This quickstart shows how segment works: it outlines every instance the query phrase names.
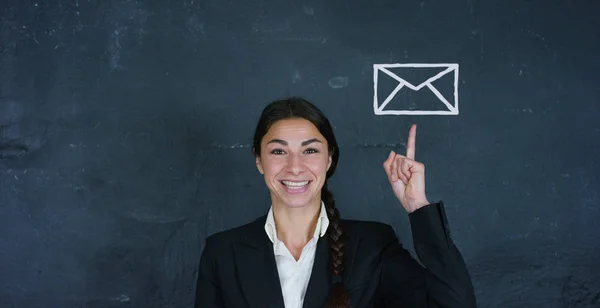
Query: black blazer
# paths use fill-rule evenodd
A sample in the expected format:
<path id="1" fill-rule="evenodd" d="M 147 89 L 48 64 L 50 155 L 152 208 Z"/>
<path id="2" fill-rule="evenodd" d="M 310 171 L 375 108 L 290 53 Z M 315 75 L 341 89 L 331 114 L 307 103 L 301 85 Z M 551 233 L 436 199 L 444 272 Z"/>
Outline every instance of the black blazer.
<path id="1" fill-rule="evenodd" d="M 416 253 L 425 267 L 421 266 L 399 242 L 392 227 L 384 223 L 352 220 L 342 220 L 348 241 L 345 250 L 345 268 L 342 280 L 351 297 L 351 307 L 446 307 L 467 308 L 476 307 L 474 290 L 469 273 L 459 251 L 451 239 L 442 201 L 420 208 L 409 215 Z M 200 260 L 195 299 L 195 308 L 222 307 L 256 308 L 284 307 L 282 294 L 272 244 L 264 229 L 266 215 L 248 224 L 208 236 Z M 328 235 L 318 239 L 314 265 L 304 301 L 303 307 L 323 307 L 327 300 L 331 289 L 331 278 L 329 268 L 329 258 Z"/>

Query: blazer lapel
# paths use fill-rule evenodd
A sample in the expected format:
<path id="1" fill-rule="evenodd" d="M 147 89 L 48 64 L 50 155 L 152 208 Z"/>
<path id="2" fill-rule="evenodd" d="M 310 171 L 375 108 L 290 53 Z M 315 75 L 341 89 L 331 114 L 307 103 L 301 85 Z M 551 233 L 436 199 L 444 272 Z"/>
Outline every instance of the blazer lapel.
<path id="1" fill-rule="evenodd" d="M 271 307 L 283 308 L 284 304 L 273 248 L 271 243 L 263 228 L 266 216 L 264 216 L 251 224 L 249 232 L 242 236 L 239 242 L 234 245 L 235 264 L 238 276 L 238 280 L 247 301 L 249 307 Z"/>
<path id="2" fill-rule="evenodd" d="M 313 267 L 303 304 L 303 307 L 322 307 L 326 302 L 330 292 L 331 284 L 329 258 L 330 254 L 329 253 L 328 234 L 326 234 L 318 240 Z"/>

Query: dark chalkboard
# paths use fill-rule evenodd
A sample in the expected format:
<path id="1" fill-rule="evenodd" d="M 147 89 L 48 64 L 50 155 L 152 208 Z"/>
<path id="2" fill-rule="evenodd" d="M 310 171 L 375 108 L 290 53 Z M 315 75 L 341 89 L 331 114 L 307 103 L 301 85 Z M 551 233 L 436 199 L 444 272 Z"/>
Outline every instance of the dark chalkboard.
<path id="1" fill-rule="evenodd" d="M 394 197 L 381 165 L 391 149 L 403 152 L 410 124 L 418 123 L 416 159 L 425 164 L 428 199 L 445 201 L 452 234 L 471 271 L 480 307 L 600 307 L 600 198 L 600 88 L 600 22 L 597 1 L 302 1 L 87 1 L 83 0 L 9 1 L 0 3 L 0 307 L 191 307 L 198 261 L 206 235 L 245 223 L 267 212 L 270 200 L 263 180 L 255 167 L 249 144 L 260 111 L 270 101 L 292 95 L 303 96 L 318 105 L 332 121 L 341 148 L 340 164 L 330 184 L 342 216 L 391 223 L 402 240 L 412 249 L 408 217 Z M 407 82 L 385 106 L 389 110 L 451 110 L 445 114 L 380 114 L 374 96 L 383 103 L 400 82 L 377 67 L 391 64 L 403 64 L 388 70 Z M 437 80 L 429 80 L 445 67 L 417 67 L 413 64 L 450 64 L 457 69 Z M 436 88 L 447 104 L 428 85 Z"/>

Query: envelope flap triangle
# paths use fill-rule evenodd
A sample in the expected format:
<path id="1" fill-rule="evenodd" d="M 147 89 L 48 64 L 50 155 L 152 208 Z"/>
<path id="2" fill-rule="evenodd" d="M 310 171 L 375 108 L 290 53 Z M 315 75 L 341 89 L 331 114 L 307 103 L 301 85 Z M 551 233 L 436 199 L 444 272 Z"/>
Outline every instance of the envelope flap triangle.
<path id="1" fill-rule="evenodd" d="M 448 69 L 448 67 L 386 67 L 385 69 L 393 73 L 398 77 L 402 79 L 410 85 L 416 88 L 421 86 L 425 82 L 431 78 L 444 71 Z"/>

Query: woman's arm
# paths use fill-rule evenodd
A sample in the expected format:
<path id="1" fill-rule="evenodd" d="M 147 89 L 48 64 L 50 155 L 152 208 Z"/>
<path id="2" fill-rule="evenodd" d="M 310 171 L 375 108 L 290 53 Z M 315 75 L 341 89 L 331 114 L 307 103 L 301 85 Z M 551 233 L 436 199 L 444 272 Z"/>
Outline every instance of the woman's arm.
<path id="1" fill-rule="evenodd" d="M 211 239 L 213 238 L 209 237 L 206 240 L 206 244 L 201 255 L 199 266 L 195 297 L 195 308 L 203 308 L 224 307 L 224 306 L 221 296 L 221 291 L 218 280 L 215 263 L 216 259 L 214 255 L 214 250 Z"/>
<path id="2" fill-rule="evenodd" d="M 409 214 L 416 253 L 425 267 L 421 266 L 399 242 L 392 228 L 389 228 L 386 238 L 386 245 L 382 259 L 383 265 L 380 289 L 386 307 L 436 307 L 476 308 L 477 304 L 471 279 L 465 263 L 459 251 L 451 239 L 442 202 L 423 207 Z"/>
<path id="3" fill-rule="evenodd" d="M 472 283 L 463 258 L 451 239 L 442 202 L 430 205 L 425 193 L 425 165 L 415 160 L 416 144 L 416 125 L 412 124 L 410 129 L 406 149 L 406 157 L 391 151 L 383 166 L 395 195 L 409 214 L 416 253 L 425 267 L 420 266 L 399 243 L 392 229 L 388 231 L 386 248 L 384 253 L 381 289 L 389 307 L 448 307 L 467 308 L 476 307 L 476 303 Z"/>

